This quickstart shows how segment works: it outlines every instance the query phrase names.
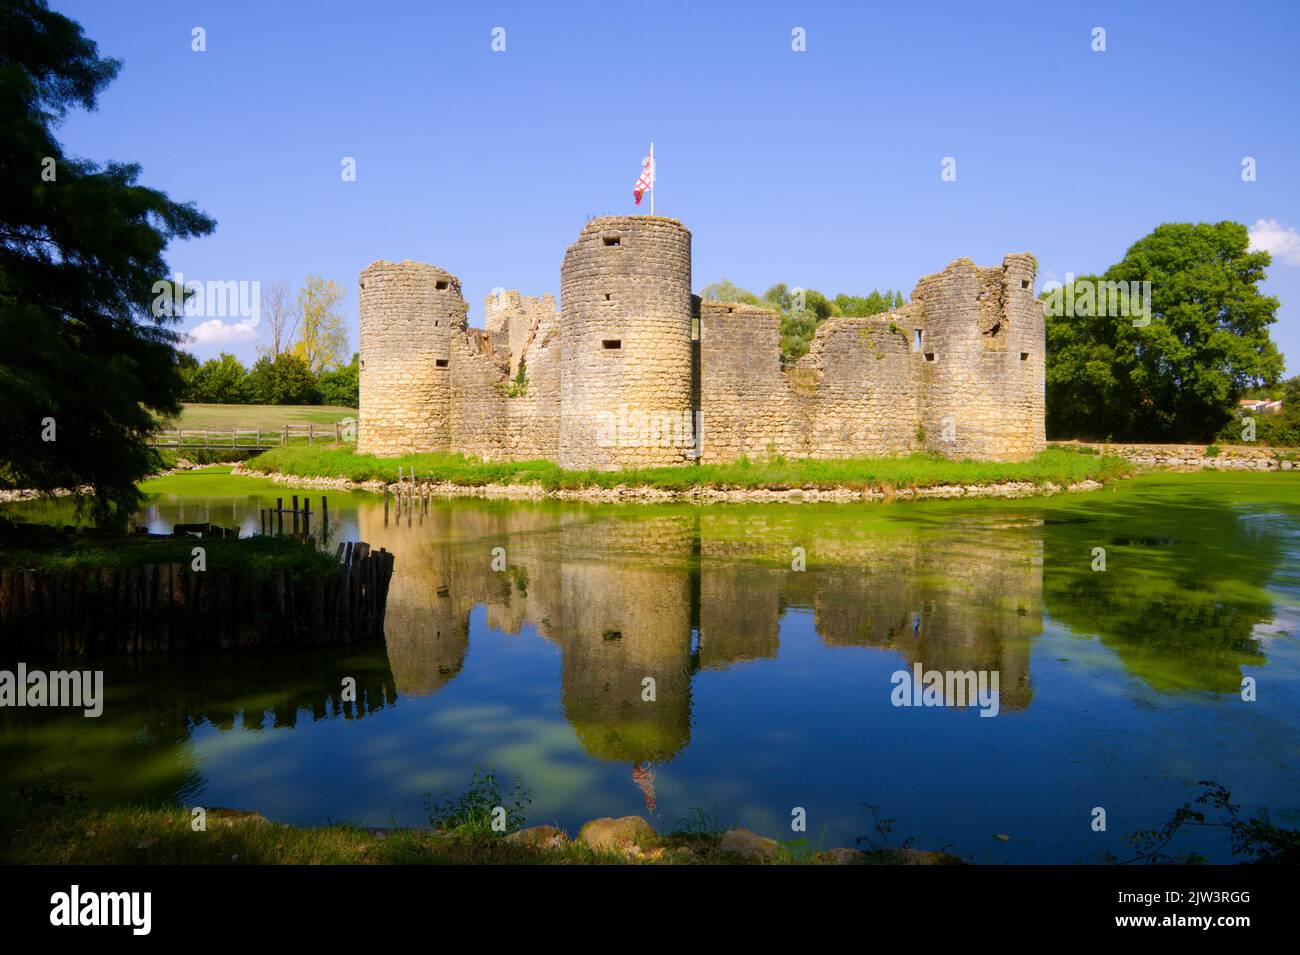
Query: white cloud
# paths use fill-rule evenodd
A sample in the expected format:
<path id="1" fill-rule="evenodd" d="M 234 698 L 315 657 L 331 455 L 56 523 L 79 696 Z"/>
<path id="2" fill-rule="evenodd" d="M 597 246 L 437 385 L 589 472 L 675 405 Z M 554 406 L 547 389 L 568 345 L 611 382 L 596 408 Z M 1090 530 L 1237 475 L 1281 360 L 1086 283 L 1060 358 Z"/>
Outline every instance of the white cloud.
<path id="1" fill-rule="evenodd" d="M 1275 219 L 1259 219 L 1249 228 L 1250 249 L 1254 251 L 1267 251 L 1272 254 L 1274 262 L 1300 267 L 1300 233 L 1293 227 L 1285 228 Z"/>
<path id="2" fill-rule="evenodd" d="M 257 319 L 249 319 L 235 323 L 226 323 L 219 319 L 212 319 L 196 326 L 187 333 L 189 342 L 199 346 L 218 346 L 255 341 Z"/>

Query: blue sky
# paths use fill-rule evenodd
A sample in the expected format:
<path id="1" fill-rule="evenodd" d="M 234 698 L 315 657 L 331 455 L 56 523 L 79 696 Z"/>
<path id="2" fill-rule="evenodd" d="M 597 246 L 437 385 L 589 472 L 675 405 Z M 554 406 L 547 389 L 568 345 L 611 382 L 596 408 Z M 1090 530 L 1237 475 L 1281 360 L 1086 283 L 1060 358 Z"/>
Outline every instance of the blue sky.
<path id="1" fill-rule="evenodd" d="M 562 254 L 590 215 L 633 213 L 631 188 L 651 138 L 659 161 L 655 211 L 681 219 L 693 231 L 695 289 L 724 276 L 757 292 L 778 281 L 833 293 L 903 288 L 961 255 L 992 265 L 1008 251 L 1034 251 L 1042 280 L 1102 270 L 1162 221 L 1274 222 L 1256 234 L 1275 251 L 1266 290 L 1283 301 L 1274 337 L 1300 372 L 1300 132 L 1294 100 L 1300 87 L 1300 3 L 1003 3 L 981 4 L 634 3 L 184 2 L 52 1 L 125 66 L 94 114 L 71 114 L 60 133 L 68 151 L 89 159 L 141 162 L 145 182 L 198 205 L 219 221 L 212 237 L 172 246 L 169 263 L 188 280 L 301 281 L 311 273 L 342 283 L 355 348 L 358 273 L 376 258 L 437 263 L 461 277 L 473 324 L 481 324 L 483 297 L 497 287 L 558 294 Z M 255 356 L 255 342 L 219 328 L 195 352 Z M 942 158 L 956 159 L 957 181 L 940 181 Z M 1257 181 L 1242 182 L 1242 158 L 1256 159 Z M 206 30 L 206 53 L 190 49 L 194 27 Z M 1106 52 L 1092 51 L 1092 29 L 1106 29 Z M 345 156 L 356 160 L 356 182 L 340 177 Z M 491 50 L 493 28 L 505 28 L 505 52 Z M 795 27 L 806 30 L 806 52 L 791 50 Z"/>

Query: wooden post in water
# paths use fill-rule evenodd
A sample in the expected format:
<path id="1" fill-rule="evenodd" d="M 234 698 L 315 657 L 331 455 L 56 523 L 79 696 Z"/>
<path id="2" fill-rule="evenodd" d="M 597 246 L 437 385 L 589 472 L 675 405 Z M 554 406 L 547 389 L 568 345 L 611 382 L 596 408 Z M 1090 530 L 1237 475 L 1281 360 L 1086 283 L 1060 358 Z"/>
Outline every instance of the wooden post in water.
<path id="1" fill-rule="evenodd" d="M 322 542 L 328 545 L 328 535 L 329 527 L 327 498 L 323 495 L 321 499 L 322 529 Z"/>
<path id="2" fill-rule="evenodd" d="M 278 529 L 277 536 L 283 537 L 284 531 L 283 506 L 283 498 L 279 497 L 276 500 L 276 510 L 278 518 Z"/>
<path id="3" fill-rule="evenodd" d="M 384 490 L 384 519 L 385 527 L 387 527 L 389 522 L 390 496 L 389 484 L 385 483 Z"/>
<path id="4" fill-rule="evenodd" d="M 298 496 L 293 494 L 292 499 L 293 529 L 293 534 L 296 538 L 299 533 L 299 513 Z"/>
<path id="5" fill-rule="evenodd" d="M 305 496 L 303 504 L 303 536 L 306 538 L 310 537 L 310 496 Z"/>

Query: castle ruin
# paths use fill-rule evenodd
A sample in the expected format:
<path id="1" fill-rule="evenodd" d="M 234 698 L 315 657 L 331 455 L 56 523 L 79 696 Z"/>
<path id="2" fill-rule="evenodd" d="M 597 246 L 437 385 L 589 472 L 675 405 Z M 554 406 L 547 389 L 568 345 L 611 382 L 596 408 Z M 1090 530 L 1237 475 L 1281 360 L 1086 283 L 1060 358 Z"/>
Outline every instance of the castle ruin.
<path id="1" fill-rule="evenodd" d="M 833 458 L 929 451 L 951 456 L 1013 461 L 1044 449 L 1044 309 L 1033 293 L 1036 263 L 1030 254 L 1007 254 L 1001 265 L 983 268 L 964 257 L 918 282 L 907 305 L 870 317 L 831 317 L 818 325 L 809 352 L 795 362 L 782 362 L 779 315 L 757 306 L 702 299 L 691 293 L 691 233 L 678 221 L 663 217 L 621 216 L 590 220 L 562 260 L 559 312 L 553 297 L 530 298 L 511 291 L 487 297 L 485 329 L 471 329 L 457 277 L 427 263 L 377 261 L 360 274 L 361 369 L 358 451 L 387 457 L 416 452 L 455 452 L 490 460 L 549 459 L 574 470 L 667 466 L 773 456 Z"/>

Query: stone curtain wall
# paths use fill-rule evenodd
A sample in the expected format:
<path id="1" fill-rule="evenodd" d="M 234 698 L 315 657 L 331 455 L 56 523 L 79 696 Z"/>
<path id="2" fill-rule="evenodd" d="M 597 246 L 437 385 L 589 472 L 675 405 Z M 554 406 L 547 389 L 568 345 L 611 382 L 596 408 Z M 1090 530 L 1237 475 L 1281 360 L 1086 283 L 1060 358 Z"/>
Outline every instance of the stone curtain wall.
<path id="1" fill-rule="evenodd" d="M 494 348 L 493 335 L 481 330 L 470 329 L 456 337 L 452 344 L 451 363 L 451 450 L 487 460 L 499 460 L 506 456 L 506 394 L 502 383 L 508 375 L 509 355 L 504 341 Z"/>
<path id="2" fill-rule="evenodd" d="M 785 368 L 781 362 L 778 315 L 756 306 L 701 300 L 691 295 L 690 232 L 673 219 L 635 216 L 591 220 L 564 257 L 560 314 L 552 296 L 526 297 L 510 290 L 487 297 L 485 330 L 468 329 L 458 279 L 439 268 L 412 262 L 376 262 L 361 275 L 361 452 L 383 455 L 447 450 L 494 460 L 549 459 L 571 469 L 685 465 L 695 460 L 694 427 L 701 421 L 700 457 L 705 463 L 771 456 L 838 458 L 929 450 L 952 457 L 1019 460 L 1046 447 L 1044 426 L 1045 318 L 1033 290 L 1035 262 L 1029 254 L 1008 254 L 1000 266 L 981 268 L 964 258 L 919 281 L 907 306 L 879 316 L 830 318 L 819 326 L 807 355 Z M 692 341 L 692 320 L 698 320 L 698 341 Z"/>
<path id="3" fill-rule="evenodd" d="M 540 323 L 552 321 L 557 317 L 557 308 L 554 296 L 549 294 L 539 297 L 521 296 L 518 291 L 504 290 L 487 296 L 485 300 L 485 329 L 497 339 L 504 341 L 510 354 L 510 373 L 512 380 L 516 373 L 525 350 L 535 334 L 535 330 Z"/>
<path id="4" fill-rule="evenodd" d="M 773 454 L 827 459 L 915 449 L 921 372 L 909 349 L 905 334 L 892 317 L 834 317 L 820 325 L 808 353 L 788 370 L 781 369 L 778 316 L 774 312 L 743 304 L 700 301 L 702 445 L 704 462 L 724 462 L 741 456 L 764 457 Z"/>
<path id="5" fill-rule="evenodd" d="M 532 324 L 529 338 L 521 352 L 525 365 L 526 379 L 522 393 L 515 394 L 506 400 L 506 450 L 516 460 L 542 459 L 557 460 L 559 446 L 561 352 L 559 318 L 553 307 L 553 298 L 546 296 L 552 306 L 529 319 Z"/>
<path id="6" fill-rule="evenodd" d="M 795 364 L 791 380 L 796 393 L 792 426 L 796 455 L 817 458 L 838 458 L 909 451 L 915 448 L 919 408 L 921 374 L 909 350 L 907 338 L 891 312 L 883 316 L 830 318 L 820 325 L 807 354 Z"/>
<path id="7" fill-rule="evenodd" d="M 444 451 L 450 447 L 450 344 L 454 332 L 462 336 L 467 323 L 467 307 L 461 295 L 459 279 L 436 267 L 407 260 L 401 263 L 377 261 L 362 272 L 360 280 L 360 400 L 357 452 L 389 456 L 421 451 Z"/>
<path id="8" fill-rule="evenodd" d="M 697 299 L 700 323 L 700 401 L 703 463 L 726 461 L 743 456 L 761 458 L 773 453 L 793 453 L 791 405 L 794 401 L 788 379 L 781 369 L 779 318 L 774 312 L 754 306 Z"/>
<path id="9" fill-rule="evenodd" d="M 838 458 L 929 450 L 953 457 L 1015 459 L 1031 456 L 1044 448 L 1044 310 L 1033 294 L 1034 266 L 1031 255 L 1008 255 L 1000 267 L 981 269 L 966 258 L 919 282 L 908 305 L 880 316 L 829 318 L 818 327 L 808 353 L 785 370 L 779 362 L 779 316 L 760 307 L 699 300 L 703 428 L 703 461 L 710 462 L 767 454 L 817 458 Z"/>
<path id="10" fill-rule="evenodd" d="M 693 411 L 691 389 L 692 350 L 691 235 L 678 221 L 660 217 L 603 217 L 589 222 L 565 256 L 561 274 L 561 409 L 558 462 L 564 467 L 605 469 L 685 464 L 693 459 L 693 441 L 671 434 L 664 438 L 636 436 L 641 429 L 655 426 L 690 425 Z"/>

